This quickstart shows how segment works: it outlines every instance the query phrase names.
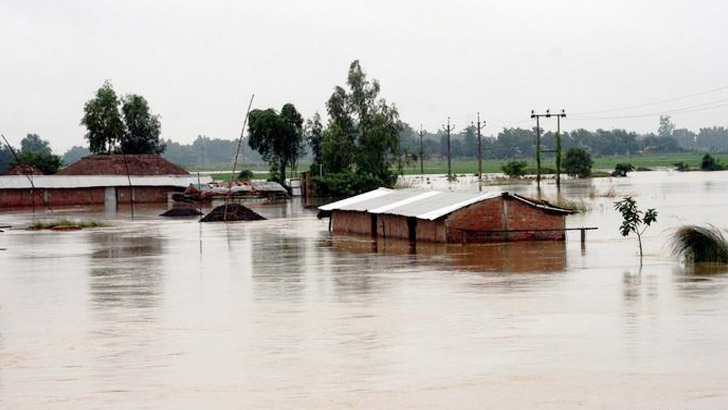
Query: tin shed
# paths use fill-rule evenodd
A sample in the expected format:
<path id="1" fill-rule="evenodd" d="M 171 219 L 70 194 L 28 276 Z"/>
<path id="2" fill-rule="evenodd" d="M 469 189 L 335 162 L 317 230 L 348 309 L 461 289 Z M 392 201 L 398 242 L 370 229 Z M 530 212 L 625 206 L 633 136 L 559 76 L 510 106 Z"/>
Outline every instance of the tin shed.
<path id="1" fill-rule="evenodd" d="M 427 191 L 410 189 L 395 190 L 381 188 L 320 207 L 320 210 L 330 214 L 332 230 L 336 233 L 349 233 L 420 241 L 461 243 L 472 242 L 492 242 L 538 240 L 565 240 L 565 216 L 575 211 L 558 207 L 543 201 L 528 198 L 506 192 L 494 192 L 478 193 Z"/>

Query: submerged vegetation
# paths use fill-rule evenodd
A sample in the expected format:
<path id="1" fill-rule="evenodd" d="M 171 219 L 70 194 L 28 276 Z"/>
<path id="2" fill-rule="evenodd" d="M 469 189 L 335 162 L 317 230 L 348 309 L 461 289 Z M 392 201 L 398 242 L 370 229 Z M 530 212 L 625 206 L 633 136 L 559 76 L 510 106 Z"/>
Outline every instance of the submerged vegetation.
<path id="1" fill-rule="evenodd" d="M 29 230 L 78 230 L 88 228 L 104 227 L 109 225 L 104 223 L 92 220 L 77 220 L 65 218 L 48 221 L 39 221 L 35 222 L 28 227 Z"/>
<path id="2" fill-rule="evenodd" d="M 705 226 L 687 225 L 679 228 L 673 233 L 670 239 L 670 248 L 673 253 L 682 257 L 688 263 L 719 263 L 728 264 L 728 242 L 721 231 L 717 228 L 711 225 Z"/>

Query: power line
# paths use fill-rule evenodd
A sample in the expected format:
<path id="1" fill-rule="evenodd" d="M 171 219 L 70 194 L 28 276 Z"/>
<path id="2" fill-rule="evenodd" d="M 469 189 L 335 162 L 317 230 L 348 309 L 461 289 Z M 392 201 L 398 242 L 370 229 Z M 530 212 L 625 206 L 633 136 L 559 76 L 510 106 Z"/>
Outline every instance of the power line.
<path id="1" fill-rule="evenodd" d="M 585 115 L 605 113 L 611 112 L 629 110 L 627 109 L 641 108 L 656 105 L 664 104 L 670 102 L 677 101 L 694 97 L 709 94 L 728 89 L 728 85 L 724 86 L 713 89 L 672 98 L 658 101 L 636 105 L 610 109 L 595 111 L 574 113 L 574 115 Z"/>
<path id="2" fill-rule="evenodd" d="M 623 115 L 615 116 L 590 116 L 582 114 L 582 115 L 575 114 L 575 120 L 596 120 L 619 119 L 626 119 L 650 117 L 658 115 L 662 115 L 679 114 L 700 111 L 717 108 L 728 105 L 728 99 L 722 99 L 691 106 L 656 112 L 640 114 Z"/>

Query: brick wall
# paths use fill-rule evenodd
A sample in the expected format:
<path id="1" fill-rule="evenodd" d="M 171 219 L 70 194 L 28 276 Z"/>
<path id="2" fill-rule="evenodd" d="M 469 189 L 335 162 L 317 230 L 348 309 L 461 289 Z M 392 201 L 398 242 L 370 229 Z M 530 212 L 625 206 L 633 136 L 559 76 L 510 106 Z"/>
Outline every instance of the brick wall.
<path id="1" fill-rule="evenodd" d="M 560 214 L 550 213 L 531 206 L 517 199 L 507 198 L 504 203 L 507 208 L 507 224 L 509 230 L 525 230 L 529 229 L 546 230 L 560 230 L 562 231 L 539 232 L 516 232 L 510 233 L 510 240 L 565 240 L 565 216 Z"/>
<path id="2" fill-rule="evenodd" d="M 416 237 L 417 242 L 448 242 L 455 243 L 554 240 L 565 240 L 565 215 L 546 212 L 515 199 L 506 197 L 497 197 L 482 201 L 454 212 L 448 216 L 434 221 L 417 220 Z M 332 226 L 335 233 L 371 234 L 371 215 L 365 212 L 333 211 L 332 218 Z M 377 216 L 377 235 L 386 238 L 409 239 L 409 229 L 406 217 L 381 214 Z M 521 230 L 526 232 L 511 232 Z M 542 230 L 555 230 L 545 232 Z"/>
<path id="3" fill-rule="evenodd" d="M 134 196 L 133 197 L 135 203 L 163 203 L 167 201 L 167 193 L 173 191 L 184 192 L 184 189 L 172 187 L 133 187 Z M 117 203 L 120 204 L 130 204 L 129 187 L 117 187 L 116 189 Z"/>
<path id="4" fill-rule="evenodd" d="M 31 189 L 0 189 L 0 208 L 30 208 L 32 204 L 31 199 L 33 199 L 36 207 L 44 207 L 44 198 L 50 206 L 85 205 L 103 205 L 105 201 L 105 187 L 96 187 L 92 188 L 60 189 L 38 189 L 31 196 Z M 173 187 L 134 187 L 134 203 L 163 203 L 167 201 L 166 192 L 182 189 Z M 129 187 L 117 187 L 117 204 L 129 204 Z"/>
<path id="5" fill-rule="evenodd" d="M 371 227 L 371 223 L 370 214 L 363 212 L 357 212 L 337 210 L 333 211 L 331 216 L 332 220 L 332 229 L 334 233 L 352 233 L 370 235 Z"/>
<path id="6" fill-rule="evenodd" d="M 486 231 L 523 230 L 541 230 L 556 229 L 561 230 L 565 228 L 565 218 L 562 214 L 549 213 L 512 198 L 497 197 L 477 203 L 457 211 L 446 218 L 447 236 L 448 242 L 489 242 L 535 240 L 564 240 L 566 234 L 562 231 L 540 232 L 536 231 L 526 232 L 488 232 Z"/>
<path id="7" fill-rule="evenodd" d="M 409 232 L 406 218 L 400 216 L 381 214 L 377 215 L 377 224 L 378 236 L 386 238 L 395 238 L 408 240 L 409 236 Z"/>

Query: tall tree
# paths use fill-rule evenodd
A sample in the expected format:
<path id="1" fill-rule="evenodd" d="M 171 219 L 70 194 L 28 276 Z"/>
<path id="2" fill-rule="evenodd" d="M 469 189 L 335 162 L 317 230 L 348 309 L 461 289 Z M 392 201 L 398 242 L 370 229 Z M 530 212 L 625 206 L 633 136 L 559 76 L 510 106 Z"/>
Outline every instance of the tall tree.
<path id="1" fill-rule="evenodd" d="M 139 95 L 131 94 L 124 97 L 123 101 L 122 110 L 124 122 L 126 126 L 126 131 L 120 139 L 120 146 L 122 153 L 129 154 L 151 154 L 160 155 L 165 149 L 165 144 L 160 141 L 161 126 L 158 115 L 151 115 L 146 99 Z"/>
<path id="2" fill-rule="evenodd" d="M 672 137 L 675 127 L 670 118 L 670 116 L 660 116 L 659 119 L 658 136 L 664 138 L 668 137 Z"/>
<path id="3" fill-rule="evenodd" d="M 282 184 L 285 184 L 286 168 L 295 167 L 298 157 L 302 154 L 303 131 L 303 120 L 293 104 L 284 104 L 279 115 L 273 108 L 262 110 L 254 110 L 250 112 L 248 126 L 250 136 L 249 145 L 261 154 L 262 158 L 269 163 L 272 179 Z"/>
<path id="4" fill-rule="evenodd" d="M 84 115 L 80 124 L 86 126 L 87 130 L 86 138 L 88 138 L 90 151 L 96 154 L 106 152 L 110 154 L 113 150 L 117 142 L 123 138 L 125 133 L 125 126 L 122 120 L 119 110 L 120 102 L 109 80 L 106 80 L 101 88 L 97 90 L 95 98 L 91 99 L 85 104 L 84 111 Z"/>
<path id="5" fill-rule="evenodd" d="M 335 87 L 334 92 L 327 102 L 327 110 L 329 114 L 329 124 L 325 133 L 323 152 L 325 166 L 329 172 L 340 172 L 354 167 L 358 173 L 372 175 L 380 179 L 386 184 L 391 184 L 396 180 L 396 176 L 389 167 L 398 159 L 398 135 L 401 128 L 398 111 L 394 105 L 388 105 L 385 99 L 379 99 L 380 86 L 377 80 L 369 80 L 357 59 L 350 65 L 347 80 L 348 91 L 339 86 Z M 346 140 L 349 144 L 348 152 L 342 145 Z"/>
<path id="6" fill-rule="evenodd" d="M 48 141 L 43 139 L 36 134 L 28 134 L 21 142 L 21 149 L 17 159 L 13 158 L 12 165 L 19 163 L 31 165 L 39 169 L 45 174 L 53 174 L 57 172 L 63 164 L 61 157 L 53 154 Z"/>
<path id="7" fill-rule="evenodd" d="M 41 139 L 41 137 L 36 134 L 28 134 L 21 142 L 21 153 L 46 154 L 50 154 L 51 150 L 49 142 L 46 140 Z"/>
<path id="8" fill-rule="evenodd" d="M 0 147 L 0 174 L 4 173 L 10 166 L 14 158 L 10 149 L 3 144 Z"/>
<path id="9" fill-rule="evenodd" d="M 311 173 L 318 174 L 320 166 L 322 162 L 323 127 L 321 123 L 321 118 L 318 112 L 316 112 L 313 117 L 307 120 L 304 129 L 305 137 L 311 149 L 312 156 Z"/>

